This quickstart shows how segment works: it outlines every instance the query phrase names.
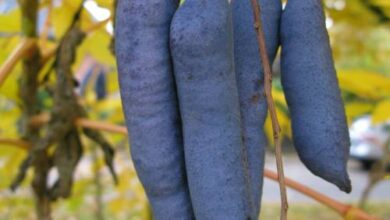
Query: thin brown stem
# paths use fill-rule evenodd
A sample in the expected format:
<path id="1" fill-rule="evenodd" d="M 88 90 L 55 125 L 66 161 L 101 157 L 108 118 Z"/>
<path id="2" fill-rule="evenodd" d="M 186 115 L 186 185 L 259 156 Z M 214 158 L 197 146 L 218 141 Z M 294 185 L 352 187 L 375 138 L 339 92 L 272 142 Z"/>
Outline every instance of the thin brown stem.
<path id="1" fill-rule="evenodd" d="M 18 139 L 4 138 L 0 138 L 0 144 L 5 145 L 10 145 L 18 147 L 24 150 L 29 150 L 31 146 L 32 145 L 28 142 Z"/>
<path id="2" fill-rule="evenodd" d="M 76 120 L 76 125 L 77 125 L 84 128 L 89 128 L 91 129 L 104 131 L 114 133 L 127 134 L 127 130 L 124 126 L 120 126 L 107 123 L 103 122 L 95 121 L 83 118 L 81 118 Z"/>
<path id="3" fill-rule="evenodd" d="M 378 218 L 376 218 L 362 211 L 362 210 L 340 202 L 331 198 L 308 187 L 298 182 L 293 180 L 286 177 L 285 180 L 286 185 L 291 188 L 325 205 L 335 211 L 339 214 L 344 217 L 350 217 L 346 219 L 363 220 L 374 220 Z M 278 182 L 278 174 L 270 170 L 266 169 L 265 168 L 264 173 L 265 177 Z"/>
<path id="4" fill-rule="evenodd" d="M 3 84 L 12 71 L 13 69 L 20 60 L 24 57 L 27 52 L 31 50 L 35 46 L 36 42 L 36 40 L 32 38 L 24 38 L 19 44 L 11 53 L 10 55 L 5 62 L 1 65 L 0 70 L 0 86 Z"/>
<path id="5" fill-rule="evenodd" d="M 264 89 L 269 111 L 271 118 L 272 122 L 273 134 L 275 146 L 276 161 L 278 174 L 278 178 L 280 190 L 281 198 L 281 215 L 280 219 L 285 220 L 287 219 L 288 204 L 287 197 L 285 182 L 284 177 L 283 164 L 281 144 L 281 140 L 280 136 L 281 130 L 275 108 L 274 101 L 272 95 L 272 73 L 271 68 L 266 49 L 266 45 L 262 23 L 261 17 L 261 13 L 259 3 L 255 0 L 251 0 L 253 10 L 253 14 L 255 22 L 255 28 L 257 35 L 258 44 L 259 44 L 260 57 L 264 71 Z"/>
<path id="6" fill-rule="evenodd" d="M 79 118 L 75 120 L 75 125 L 80 126 L 78 127 L 89 128 L 95 130 L 99 130 L 113 133 L 117 133 L 126 135 L 127 131 L 126 127 L 112 124 L 104 122 L 96 121 L 84 118 Z M 42 114 L 32 117 L 30 121 L 30 125 L 34 127 L 39 127 L 49 122 L 51 117 L 50 114 L 46 113 L 42 113 Z"/>

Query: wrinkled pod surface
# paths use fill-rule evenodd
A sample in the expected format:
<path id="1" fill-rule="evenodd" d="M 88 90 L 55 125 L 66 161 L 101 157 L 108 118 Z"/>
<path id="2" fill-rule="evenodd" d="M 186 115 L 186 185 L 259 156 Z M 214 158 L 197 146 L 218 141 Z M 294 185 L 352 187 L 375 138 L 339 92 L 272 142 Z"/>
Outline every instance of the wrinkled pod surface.
<path id="1" fill-rule="evenodd" d="M 282 74 L 281 78 L 292 120 L 293 141 L 300 158 L 309 170 L 316 175 L 336 185 L 343 191 L 351 192 L 351 184 L 346 168 L 350 143 L 344 108 L 339 88 L 328 35 L 325 24 L 325 16 L 320 0 L 289 0 L 282 15 L 281 28 L 281 42 L 282 46 L 281 65 Z"/>
<path id="2" fill-rule="evenodd" d="M 240 111 L 237 86 L 234 69 L 232 19 L 230 5 L 227 0 L 186 0 L 176 12 L 171 27 L 171 48 L 183 127 L 186 167 L 191 198 L 196 219 L 203 220 L 243 220 L 250 219 L 249 204 L 246 191 L 248 182 L 245 178 L 245 172 L 243 166 L 240 120 Z"/>
<path id="3" fill-rule="evenodd" d="M 186 178 L 181 127 L 169 48 L 169 31 L 172 18 L 178 5 L 178 1 L 168 0 L 118 0 L 116 19 L 116 51 L 121 95 L 131 147 L 131 155 L 138 175 L 144 187 L 152 208 L 154 219 L 160 220 L 187 219 L 194 219 Z"/>

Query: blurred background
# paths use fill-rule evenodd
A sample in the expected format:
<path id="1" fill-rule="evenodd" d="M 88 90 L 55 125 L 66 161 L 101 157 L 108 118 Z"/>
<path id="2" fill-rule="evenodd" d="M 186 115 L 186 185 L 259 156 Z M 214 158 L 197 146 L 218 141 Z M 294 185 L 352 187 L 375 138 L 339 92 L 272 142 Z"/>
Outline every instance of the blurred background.
<path id="1" fill-rule="evenodd" d="M 0 202 L 0 219 L 36 219 L 36 215 L 66 220 L 81 219 L 151 219 L 150 208 L 131 162 L 126 135 L 122 128 L 124 121 L 120 99 L 113 47 L 113 21 L 115 0 L 42 0 L 38 1 L 24 0 L 0 0 Z M 273 92 L 282 129 L 285 172 L 286 176 L 344 203 L 355 205 L 383 219 L 390 219 L 390 61 L 390 0 L 324 0 L 327 17 L 326 23 L 330 36 L 341 89 L 346 109 L 352 142 L 349 165 L 353 188 L 352 194 L 344 194 L 335 187 L 312 175 L 299 160 L 292 145 L 289 115 L 279 79 L 279 62 L 277 58 L 274 64 L 275 79 Z M 289 189 L 290 219 L 342 219 L 334 211 L 304 195 Z M 261 219 L 278 219 L 280 202 L 278 183 L 265 179 Z M 48 153 L 38 155 L 40 161 L 30 169 L 20 166 L 29 154 L 32 143 L 48 147 Z M 271 121 L 267 120 L 265 130 L 270 141 L 266 161 L 266 168 L 276 171 L 272 143 Z M 79 129 L 75 125 L 65 137 L 55 124 L 82 117 L 89 120 L 77 120 L 77 125 L 86 129 Z M 55 189 L 49 198 L 45 192 Z M 64 146 L 70 146 L 70 152 L 64 150 Z M 64 162 L 65 153 L 71 159 Z M 60 110 L 55 106 L 60 106 L 67 111 Z M 54 161 L 47 155 L 54 155 Z"/>

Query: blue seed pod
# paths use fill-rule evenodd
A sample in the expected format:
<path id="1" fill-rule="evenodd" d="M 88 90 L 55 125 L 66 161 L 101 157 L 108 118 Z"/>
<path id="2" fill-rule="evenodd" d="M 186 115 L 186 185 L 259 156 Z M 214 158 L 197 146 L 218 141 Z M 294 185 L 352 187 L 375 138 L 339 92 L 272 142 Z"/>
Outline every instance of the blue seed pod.
<path id="1" fill-rule="evenodd" d="M 289 0 L 285 9 L 282 14 L 281 31 L 282 55 L 281 59 L 282 65 L 282 83 L 291 115 L 294 144 L 301 160 L 312 173 L 336 185 L 345 192 L 351 192 L 351 185 L 346 166 L 349 153 L 350 142 L 343 103 L 341 97 L 331 51 L 328 34 L 326 29 L 324 12 L 320 0 Z"/>
<path id="2" fill-rule="evenodd" d="M 267 105 L 264 93 L 264 73 L 260 58 L 256 32 L 254 28 L 254 20 L 252 6 L 250 0 L 232 0 L 233 13 L 235 70 L 238 85 L 241 113 L 241 120 L 243 136 L 243 143 L 247 149 L 251 183 L 252 207 L 253 212 L 252 215 L 253 219 L 257 219 L 259 214 L 260 205 L 263 181 L 264 155 L 266 144 L 263 128 L 267 112 Z M 279 26 L 282 7 L 280 0 L 258 0 L 261 7 L 263 28 L 265 35 L 268 56 L 271 63 L 273 62 L 279 45 Z"/>
<path id="3" fill-rule="evenodd" d="M 178 111 L 178 107 L 169 49 L 169 33 L 172 17 L 178 5 L 177 1 L 169 0 L 119 0 L 117 5 L 116 24 L 116 50 L 120 87 L 121 94 L 131 145 L 131 155 L 138 175 L 144 187 L 152 208 L 154 219 L 161 220 L 184 219 L 194 219 L 186 178 L 180 118 Z"/>
<path id="4" fill-rule="evenodd" d="M 174 70 L 177 87 L 184 135 L 186 167 L 191 198 L 196 219 L 205 220 L 227 220 L 250 219 L 246 189 L 248 186 L 245 177 L 243 164 L 240 122 L 240 111 L 237 87 L 234 70 L 232 18 L 230 4 L 225 0 L 186 0 L 176 13 L 171 26 L 171 48 L 174 65 Z"/>

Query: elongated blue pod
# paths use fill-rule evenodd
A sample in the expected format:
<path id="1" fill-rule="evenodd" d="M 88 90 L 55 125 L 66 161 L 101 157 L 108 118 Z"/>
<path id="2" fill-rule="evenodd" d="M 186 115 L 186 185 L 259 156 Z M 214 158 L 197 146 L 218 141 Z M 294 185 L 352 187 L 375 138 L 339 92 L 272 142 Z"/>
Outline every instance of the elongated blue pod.
<path id="1" fill-rule="evenodd" d="M 248 199 L 246 190 L 248 181 L 246 180 L 243 164 L 240 119 L 240 110 L 237 86 L 234 70 L 233 41 L 232 19 L 230 5 L 227 0 L 186 0 L 175 14 L 171 28 L 171 48 L 174 65 L 174 70 L 182 119 L 185 149 L 186 167 L 191 198 L 196 219 L 203 220 L 242 220 L 251 219 Z"/>
<path id="2" fill-rule="evenodd" d="M 169 50 L 169 33 L 171 21 L 179 2 L 172 0 L 118 0 L 116 19 L 116 52 L 121 94 L 131 146 L 131 155 L 138 175 L 144 187 L 152 208 L 154 219 L 163 220 L 181 219 L 186 220 L 194 219 L 186 177 L 181 126 L 171 62 L 171 56 Z"/>
<path id="3" fill-rule="evenodd" d="M 263 181 L 264 157 L 266 145 L 266 140 L 263 129 L 264 124 L 267 113 L 267 105 L 264 93 L 264 74 L 262 65 L 260 59 L 259 49 L 256 32 L 254 28 L 254 20 L 252 6 L 250 0 L 232 0 L 233 13 L 235 70 L 238 85 L 241 113 L 241 120 L 243 135 L 243 143 L 247 149 L 251 183 L 251 192 L 253 203 L 252 213 L 253 219 L 257 219 L 259 214 L 260 205 Z M 279 46 L 279 26 L 282 7 L 280 0 L 258 0 L 261 7 L 263 28 L 265 36 L 268 56 L 272 64 Z"/>
<path id="4" fill-rule="evenodd" d="M 350 142 L 343 103 L 341 96 L 335 69 L 328 35 L 325 24 L 325 16 L 320 0 L 289 0 L 282 15 L 281 32 L 282 54 L 281 60 L 282 64 L 282 82 L 291 116 L 294 144 L 301 160 L 312 173 L 336 185 L 343 191 L 351 192 L 351 185 L 346 166 L 348 158 Z"/>

